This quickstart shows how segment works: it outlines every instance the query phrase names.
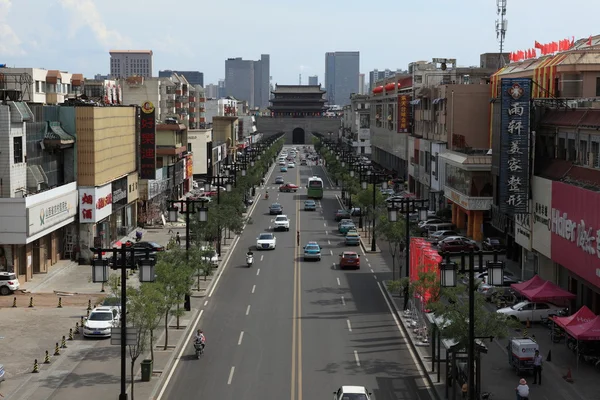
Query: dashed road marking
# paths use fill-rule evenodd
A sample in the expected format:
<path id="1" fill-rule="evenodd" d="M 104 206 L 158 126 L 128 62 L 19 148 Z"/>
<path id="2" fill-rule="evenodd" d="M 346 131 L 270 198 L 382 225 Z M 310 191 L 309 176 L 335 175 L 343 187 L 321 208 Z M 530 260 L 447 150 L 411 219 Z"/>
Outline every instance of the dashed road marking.
<path id="1" fill-rule="evenodd" d="M 341 286 L 341 283 L 339 278 L 340 277 L 336 278 L 338 286 Z"/>
<path id="2" fill-rule="evenodd" d="M 251 293 L 255 293 L 256 285 L 253 285 Z"/>
<path id="3" fill-rule="evenodd" d="M 250 310 L 251 306 L 249 305 L 248 304 L 246 311 L 246 315 L 249 315 Z"/>
<path id="4" fill-rule="evenodd" d="M 352 331 L 351 323 L 349 319 L 347 319 L 347 325 L 349 332 L 353 332 Z"/>

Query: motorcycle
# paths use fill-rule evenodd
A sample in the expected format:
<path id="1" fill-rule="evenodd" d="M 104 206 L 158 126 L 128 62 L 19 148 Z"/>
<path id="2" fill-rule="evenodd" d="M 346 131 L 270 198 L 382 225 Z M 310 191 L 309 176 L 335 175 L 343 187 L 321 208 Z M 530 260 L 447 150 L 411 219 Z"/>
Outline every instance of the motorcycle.
<path id="1" fill-rule="evenodd" d="M 199 359 L 201 354 L 203 354 L 205 345 L 203 343 L 199 342 L 195 342 L 194 344 L 195 352 L 197 359 Z"/>
<path id="2" fill-rule="evenodd" d="M 251 267 L 253 264 L 253 256 L 252 254 L 248 254 L 246 257 L 246 259 L 247 267 Z"/>
<path id="3" fill-rule="evenodd" d="M 264 197 L 266 201 L 267 200 L 269 199 L 269 195 L 267 192 Z"/>
<path id="4" fill-rule="evenodd" d="M 140 242 L 142 238 L 143 234 L 141 231 L 136 231 L 135 235 L 136 237 L 136 242 Z"/>

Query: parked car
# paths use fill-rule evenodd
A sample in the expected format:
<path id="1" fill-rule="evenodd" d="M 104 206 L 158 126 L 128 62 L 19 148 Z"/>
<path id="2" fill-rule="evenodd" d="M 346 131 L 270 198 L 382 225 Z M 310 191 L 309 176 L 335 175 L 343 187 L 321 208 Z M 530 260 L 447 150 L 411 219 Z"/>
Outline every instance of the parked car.
<path id="1" fill-rule="evenodd" d="M 307 211 L 315 211 L 316 209 L 316 202 L 313 200 L 308 200 L 304 201 L 304 210 Z"/>
<path id="2" fill-rule="evenodd" d="M 199 251 L 206 252 L 206 256 L 204 258 L 206 262 L 207 260 L 211 264 L 216 267 L 219 263 L 219 257 L 215 249 L 211 246 L 201 246 Z"/>
<path id="3" fill-rule="evenodd" d="M 427 220 L 418 222 L 418 227 L 421 228 L 425 225 L 430 224 L 447 222 L 443 220 L 444 219 L 433 217 L 435 218 L 428 218 Z"/>
<path id="4" fill-rule="evenodd" d="M 496 237 L 488 237 L 482 242 L 482 246 L 483 250 L 493 251 L 494 250 L 501 250 L 505 247 L 504 246 L 501 239 Z"/>
<path id="5" fill-rule="evenodd" d="M 256 246 L 257 250 L 264 250 L 273 249 L 273 251 L 276 247 L 276 237 L 271 233 L 261 233 L 257 238 Z"/>
<path id="6" fill-rule="evenodd" d="M 498 309 L 497 313 L 505 315 L 507 318 L 511 318 L 525 323 L 528 319 L 531 322 L 539 322 L 544 319 L 548 318 L 550 314 L 557 314 L 565 308 L 546 302 L 536 302 L 524 301 L 512 306 Z"/>
<path id="7" fill-rule="evenodd" d="M 8 295 L 19 289 L 20 284 L 17 277 L 15 273 L 9 272 L 0 272 L 0 295 Z"/>
<path id="8" fill-rule="evenodd" d="M 338 222 L 342 220 L 343 219 L 349 219 L 351 218 L 351 214 L 350 211 L 343 209 L 338 209 L 335 214 L 334 220 Z"/>
<path id="9" fill-rule="evenodd" d="M 434 232 L 429 235 L 429 239 L 431 240 L 433 244 L 436 244 L 444 238 L 450 236 L 459 236 L 458 232 L 450 230 L 440 230 Z"/>
<path id="10" fill-rule="evenodd" d="M 91 311 L 90 315 L 85 321 L 83 325 L 83 337 L 111 337 L 111 328 L 119 326 L 120 313 L 119 309 L 112 307 L 97 307 Z"/>
<path id="11" fill-rule="evenodd" d="M 298 186 L 289 182 L 279 187 L 279 191 L 282 192 L 295 192 L 298 190 Z"/>
<path id="12" fill-rule="evenodd" d="M 449 240 L 445 239 L 440 242 L 439 245 L 440 250 L 444 252 L 457 252 L 475 250 L 473 251 L 478 251 L 479 247 L 476 242 L 470 239 L 466 238 L 457 238 Z"/>
<path id="13" fill-rule="evenodd" d="M 289 231 L 290 227 L 289 226 L 290 223 L 288 217 L 285 215 L 279 215 L 275 218 L 274 223 L 274 229 L 275 231 L 280 230 Z"/>
<path id="14" fill-rule="evenodd" d="M 350 246 L 351 245 L 360 245 L 360 234 L 356 231 L 349 231 L 346 235 L 344 240 L 346 245 Z"/>
<path id="15" fill-rule="evenodd" d="M 308 242 L 306 246 L 304 246 L 304 260 L 306 261 L 310 260 L 319 261 L 321 260 L 321 250 L 320 246 L 317 242 L 313 241 L 309 242 Z"/>
<path id="16" fill-rule="evenodd" d="M 351 267 L 355 269 L 360 269 L 360 257 L 357 252 L 351 251 L 345 251 L 340 254 L 339 261 L 338 266 L 339 264 L 340 269 L 344 269 L 346 267 Z"/>
<path id="17" fill-rule="evenodd" d="M 279 215 L 283 213 L 283 208 L 281 204 L 277 203 L 273 203 L 269 208 L 269 214 L 272 215 Z"/>

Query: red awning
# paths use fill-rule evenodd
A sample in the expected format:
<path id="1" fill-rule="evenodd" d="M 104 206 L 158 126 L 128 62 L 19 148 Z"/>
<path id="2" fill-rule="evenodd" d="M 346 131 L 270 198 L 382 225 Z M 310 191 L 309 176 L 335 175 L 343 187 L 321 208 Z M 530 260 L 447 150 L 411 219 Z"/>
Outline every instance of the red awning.
<path id="1" fill-rule="evenodd" d="M 600 317 L 598 316 L 592 320 L 585 323 L 580 324 L 566 327 L 566 331 L 573 337 L 578 340 L 587 341 L 595 341 L 600 340 Z"/>
<path id="2" fill-rule="evenodd" d="M 559 299 L 563 300 L 570 299 L 574 299 L 576 295 L 568 291 L 563 289 L 551 282 L 547 281 L 541 285 L 535 288 L 530 288 L 525 290 L 521 292 L 525 297 L 534 302 L 551 301 Z"/>
<path id="3" fill-rule="evenodd" d="M 523 294 L 523 291 L 528 289 L 532 289 L 541 286 L 545 281 L 537 275 L 536 275 L 527 281 L 520 283 L 511 284 L 511 287 L 517 291 L 518 293 Z"/>
<path id="4" fill-rule="evenodd" d="M 570 316 L 564 317 L 554 317 L 553 319 L 555 323 L 564 328 L 571 326 L 577 325 L 588 322 L 594 319 L 596 316 L 587 306 L 583 306 L 574 314 Z"/>

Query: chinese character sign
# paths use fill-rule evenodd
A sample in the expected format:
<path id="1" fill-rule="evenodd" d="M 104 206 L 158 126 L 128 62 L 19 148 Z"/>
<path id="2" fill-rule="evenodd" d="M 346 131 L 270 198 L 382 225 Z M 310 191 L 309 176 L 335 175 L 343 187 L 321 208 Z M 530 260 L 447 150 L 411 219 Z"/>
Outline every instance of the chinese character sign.
<path id="1" fill-rule="evenodd" d="M 525 78 L 504 78 L 501 82 L 501 133 L 500 177 L 500 207 L 503 212 L 510 215 L 520 214 L 528 212 L 529 180 L 529 159 L 530 123 L 531 79 Z"/>
<path id="2" fill-rule="evenodd" d="M 409 133 L 410 127 L 410 116 L 411 112 L 410 99 L 410 95 L 398 95 L 398 114 L 397 121 L 398 133 Z"/>
<path id="3" fill-rule="evenodd" d="M 145 102 L 142 108 L 140 126 L 140 179 L 156 179 L 156 136 L 155 113 L 155 108 L 151 102 Z"/>

